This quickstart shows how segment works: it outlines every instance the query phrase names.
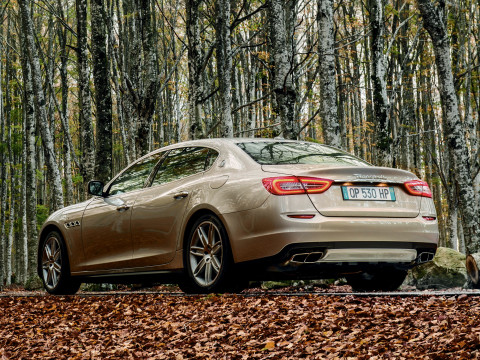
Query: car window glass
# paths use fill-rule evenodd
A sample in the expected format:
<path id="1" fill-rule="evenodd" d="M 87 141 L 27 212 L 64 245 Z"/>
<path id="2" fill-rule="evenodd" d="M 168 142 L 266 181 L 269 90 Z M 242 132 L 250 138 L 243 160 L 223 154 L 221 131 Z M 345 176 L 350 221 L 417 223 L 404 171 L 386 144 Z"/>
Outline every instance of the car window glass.
<path id="1" fill-rule="evenodd" d="M 164 153 L 163 152 L 152 155 L 141 160 L 127 169 L 120 175 L 115 180 L 112 184 L 110 188 L 109 195 L 113 195 L 127 192 L 143 188 L 148 177 L 151 172 Z"/>
<path id="2" fill-rule="evenodd" d="M 338 165 L 365 166 L 370 164 L 356 157 L 337 149 L 315 143 L 301 142 L 245 142 L 236 144 L 253 159 L 260 164 L 265 165 L 299 164 L 318 165 L 316 164 Z"/>
<path id="3" fill-rule="evenodd" d="M 170 152 L 159 167 L 152 184 L 152 186 L 160 185 L 186 177 L 204 171 L 209 157 L 209 148 L 193 147 L 185 148 L 175 149 Z"/>
<path id="4" fill-rule="evenodd" d="M 209 149 L 208 155 L 205 164 L 205 170 L 208 170 L 213 164 L 219 155 L 218 152 L 212 149 Z"/>

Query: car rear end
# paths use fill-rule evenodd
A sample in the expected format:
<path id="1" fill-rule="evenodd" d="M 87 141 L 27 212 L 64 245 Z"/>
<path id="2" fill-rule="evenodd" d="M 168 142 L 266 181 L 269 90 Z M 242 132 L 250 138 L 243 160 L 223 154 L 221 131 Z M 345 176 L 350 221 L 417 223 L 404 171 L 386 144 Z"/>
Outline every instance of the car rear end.
<path id="1" fill-rule="evenodd" d="M 344 274 L 383 265 L 392 265 L 406 269 L 432 259 L 438 245 L 438 227 L 435 210 L 428 185 L 409 172 L 395 169 L 375 167 L 336 149 L 316 145 L 311 149 L 310 144 L 304 149 L 300 148 L 299 154 L 326 151 L 319 159 L 307 156 L 298 161 L 298 154 L 285 154 L 292 145 L 285 141 L 277 147 L 267 142 L 259 144 L 242 143 L 240 147 L 262 166 L 262 185 L 270 195 L 261 207 L 241 214 L 229 214 L 228 224 L 233 224 L 232 232 L 236 234 L 235 253 L 237 262 L 256 260 L 263 264 L 268 263 L 270 272 L 290 272 L 299 277 L 320 277 Z M 281 159 L 287 163 L 272 163 Z M 271 153 L 265 156 L 265 151 Z"/>

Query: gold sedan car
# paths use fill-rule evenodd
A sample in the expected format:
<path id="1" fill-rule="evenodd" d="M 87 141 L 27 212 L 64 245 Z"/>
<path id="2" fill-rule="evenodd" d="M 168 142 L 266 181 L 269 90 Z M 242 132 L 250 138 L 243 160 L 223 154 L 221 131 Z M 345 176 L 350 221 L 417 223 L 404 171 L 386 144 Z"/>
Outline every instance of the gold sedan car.
<path id="1" fill-rule="evenodd" d="M 105 185 L 99 181 L 90 181 L 88 190 L 92 197 L 84 202 L 64 208 L 52 214 L 43 226 L 39 237 L 38 272 L 48 292 L 54 294 L 72 294 L 78 290 L 81 282 L 177 282 L 186 293 L 202 293 L 240 290 L 249 280 L 326 278 L 343 277 L 357 290 L 393 290 L 401 285 L 409 268 L 432 259 L 438 245 L 438 229 L 435 209 L 428 184 L 407 171 L 374 166 L 343 151 L 317 143 L 269 139 L 212 139 L 185 142 L 165 147 L 148 154 L 131 164 Z"/>

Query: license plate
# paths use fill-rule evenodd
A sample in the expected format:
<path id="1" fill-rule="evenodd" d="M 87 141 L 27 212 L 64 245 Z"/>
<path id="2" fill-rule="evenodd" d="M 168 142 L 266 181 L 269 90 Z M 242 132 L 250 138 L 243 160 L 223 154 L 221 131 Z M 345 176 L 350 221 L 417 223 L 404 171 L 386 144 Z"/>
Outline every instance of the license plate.
<path id="1" fill-rule="evenodd" d="M 376 201 L 396 201 L 396 199 L 393 187 L 378 187 L 356 186 L 342 186 L 342 192 L 344 200 L 353 200 Z"/>

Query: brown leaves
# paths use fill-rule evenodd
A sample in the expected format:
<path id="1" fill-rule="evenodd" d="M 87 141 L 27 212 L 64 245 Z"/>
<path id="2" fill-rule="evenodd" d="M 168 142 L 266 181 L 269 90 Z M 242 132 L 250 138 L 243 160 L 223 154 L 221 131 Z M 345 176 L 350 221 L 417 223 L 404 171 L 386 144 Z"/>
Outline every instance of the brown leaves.
<path id="1" fill-rule="evenodd" d="M 363 359 L 398 358 L 433 359 L 470 359 L 480 356 L 480 298 L 467 296 L 453 297 L 341 297 L 312 295 L 298 296 L 270 296 L 254 297 L 233 295 L 180 297 L 157 294 L 90 297 L 62 297 L 0 298 L 0 359 L 34 358 L 51 359 L 88 359 L 92 358 L 113 359 L 119 358 L 146 359 L 224 358 L 228 359 L 273 358 L 277 359 L 288 358 L 326 359 L 347 358 Z"/>

